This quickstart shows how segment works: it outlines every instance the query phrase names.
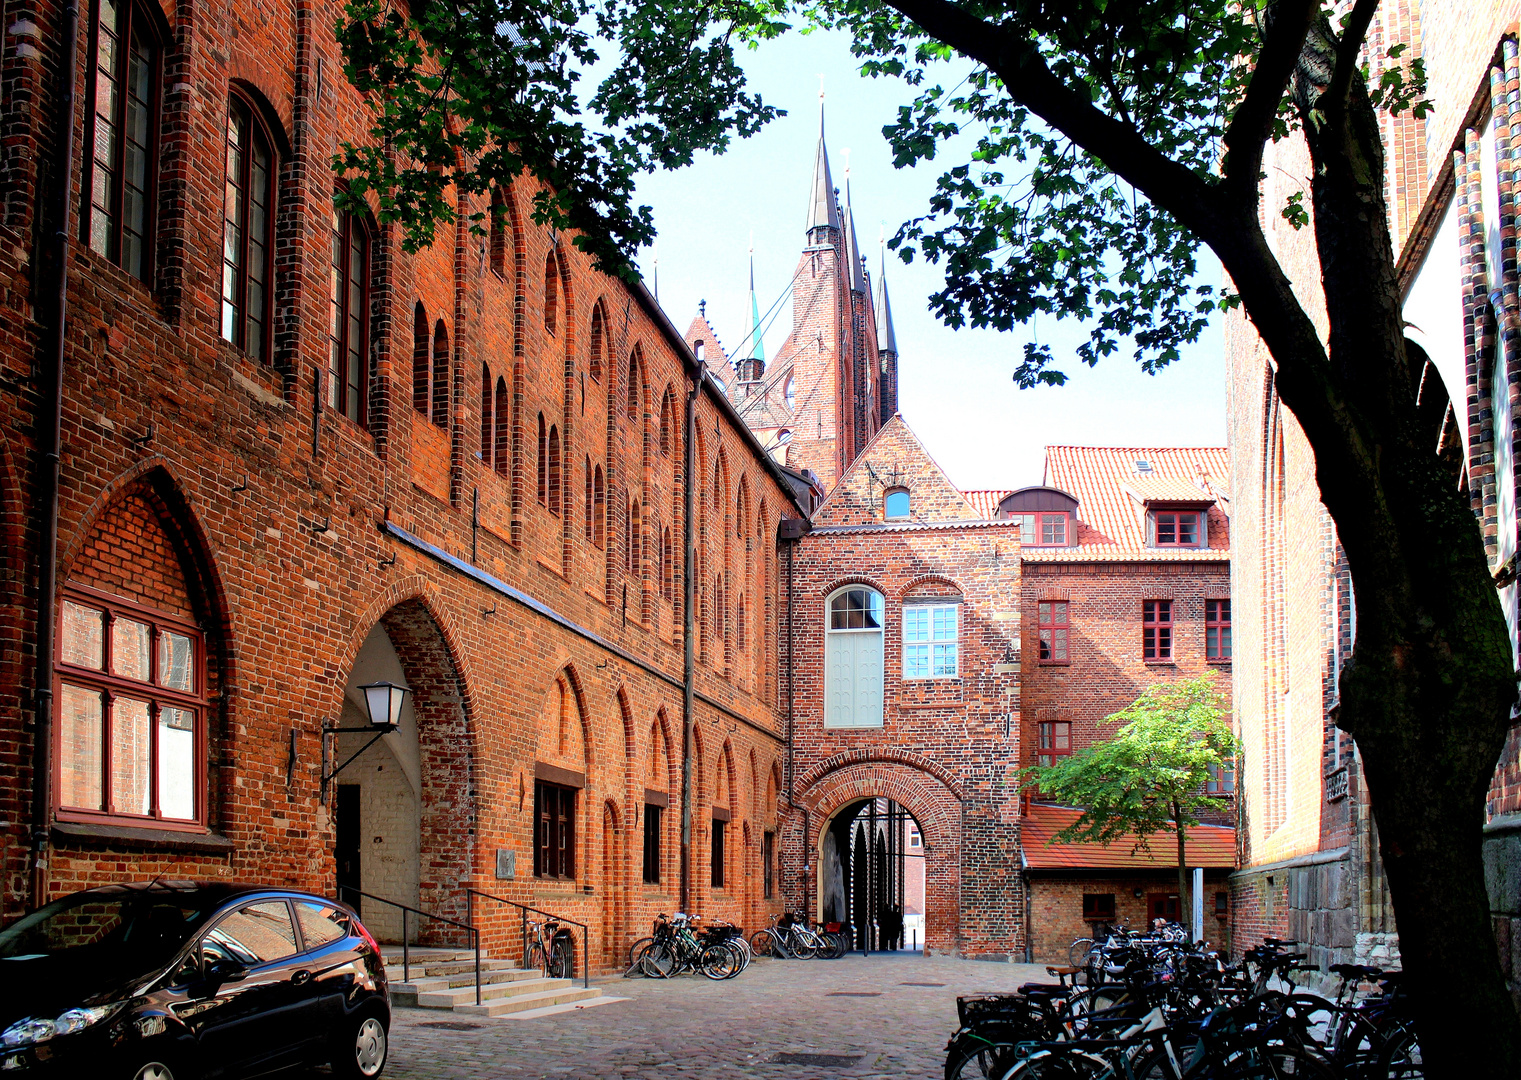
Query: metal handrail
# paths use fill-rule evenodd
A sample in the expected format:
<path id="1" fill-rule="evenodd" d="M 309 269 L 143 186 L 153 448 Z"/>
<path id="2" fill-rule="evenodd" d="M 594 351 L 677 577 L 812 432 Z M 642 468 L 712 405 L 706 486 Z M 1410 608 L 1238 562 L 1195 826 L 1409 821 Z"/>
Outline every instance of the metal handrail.
<path id="1" fill-rule="evenodd" d="M 464 930 L 471 935 L 474 957 L 474 972 L 477 1006 L 481 1005 L 481 974 L 480 931 L 469 921 L 463 922 L 431 912 L 409 906 L 387 898 L 371 894 L 352 886 L 338 886 L 339 899 L 345 893 L 358 896 L 402 910 L 403 982 L 410 982 L 409 934 L 407 917 L 409 913 L 442 922 Z M 469 903 L 467 897 L 467 913 Z"/>
<path id="2" fill-rule="evenodd" d="M 590 947 L 589 928 L 586 924 L 528 905 L 523 904 L 472 888 L 467 888 L 467 917 L 473 921 L 474 897 L 478 896 L 517 908 L 521 911 L 521 931 L 526 954 L 527 942 L 527 913 L 532 912 L 561 923 L 579 927 L 582 931 L 583 975 L 583 988 L 589 988 Z"/>

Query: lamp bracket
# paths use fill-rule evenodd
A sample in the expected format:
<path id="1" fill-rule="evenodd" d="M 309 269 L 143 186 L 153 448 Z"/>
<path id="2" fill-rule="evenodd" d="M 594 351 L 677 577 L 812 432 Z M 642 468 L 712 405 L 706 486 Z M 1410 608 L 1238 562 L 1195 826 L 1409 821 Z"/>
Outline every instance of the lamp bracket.
<path id="1" fill-rule="evenodd" d="M 322 804 L 326 804 L 328 787 L 333 780 L 367 750 L 383 737 L 398 730 L 398 725 L 390 724 L 373 724 L 362 727 L 332 727 L 324 725 L 322 732 L 322 761 L 319 800 Z M 329 735 L 373 733 L 373 737 L 341 764 L 329 770 L 327 764 L 331 761 Z"/>

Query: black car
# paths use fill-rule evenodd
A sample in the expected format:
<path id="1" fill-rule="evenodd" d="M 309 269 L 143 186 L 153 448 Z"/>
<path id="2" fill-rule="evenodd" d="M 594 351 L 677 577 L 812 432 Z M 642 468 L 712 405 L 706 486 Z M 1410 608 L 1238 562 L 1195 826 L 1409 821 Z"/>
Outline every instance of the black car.
<path id="1" fill-rule="evenodd" d="M 389 996 L 380 949 L 352 910 L 337 902 L 303 892 L 227 884 L 158 881 L 101 887 L 66 896 L 0 930 L 0 1077 L 62 1077 L 107 1080 L 218 1080 L 262 1075 L 292 1067 L 330 1061 L 336 1076 L 376 1078 L 385 1065 L 390 1017 Z"/>

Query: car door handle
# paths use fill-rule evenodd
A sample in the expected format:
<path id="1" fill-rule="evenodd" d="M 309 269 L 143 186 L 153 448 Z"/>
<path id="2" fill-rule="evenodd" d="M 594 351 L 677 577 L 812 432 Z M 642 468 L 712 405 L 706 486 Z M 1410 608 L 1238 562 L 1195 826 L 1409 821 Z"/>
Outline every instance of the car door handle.
<path id="1" fill-rule="evenodd" d="M 311 980 L 312 976 L 312 972 L 305 969 L 301 969 L 294 972 L 291 977 L 291 983 L 295 986 L 301 986 Z"/>

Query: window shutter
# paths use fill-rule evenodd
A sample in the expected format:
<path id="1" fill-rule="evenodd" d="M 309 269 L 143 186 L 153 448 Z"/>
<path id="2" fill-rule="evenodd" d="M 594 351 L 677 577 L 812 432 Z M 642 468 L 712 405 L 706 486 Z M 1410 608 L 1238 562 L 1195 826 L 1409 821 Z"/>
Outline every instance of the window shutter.
<path id="1" fill-rule="evenodd" d="M 880 727 L 883 723 L 883 666 L 884 660 L 883 633 L 852 635 L 855 639 L 855 727 Z"/>

